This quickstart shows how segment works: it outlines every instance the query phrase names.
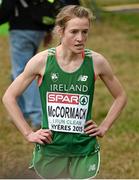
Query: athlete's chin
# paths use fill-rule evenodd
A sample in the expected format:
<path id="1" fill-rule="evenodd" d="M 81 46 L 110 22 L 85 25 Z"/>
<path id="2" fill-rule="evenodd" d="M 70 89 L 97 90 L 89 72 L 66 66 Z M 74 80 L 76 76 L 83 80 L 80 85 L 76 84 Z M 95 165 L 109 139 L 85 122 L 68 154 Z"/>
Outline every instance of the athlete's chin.
<path id="1" fill-rule="evenodd" d="M 77 54 L 83 53 L 81 52 L 85 49 L 83 48 L 77 48 L 79 49 L 75 48 L 77 49 L 73 49 L 73 52 Z"/>

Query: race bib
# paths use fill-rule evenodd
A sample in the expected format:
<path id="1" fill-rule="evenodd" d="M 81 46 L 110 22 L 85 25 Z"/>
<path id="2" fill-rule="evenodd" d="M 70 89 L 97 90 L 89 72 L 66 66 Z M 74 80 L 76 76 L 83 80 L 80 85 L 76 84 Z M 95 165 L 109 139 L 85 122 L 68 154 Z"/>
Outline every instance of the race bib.
<path id="1" fill-rule="evenodd" d="M 78 133 L 84 133 L 84 128 L 88 110 L 89 99 L 89 95 L 74 94 L 66 93 L 61 93 L 57 92 L 51 93 L 53 92 L 47 92 L 46 98 L 47 106 L 48 123 L 49 127 L 50 130 L 63 132 Z"/>

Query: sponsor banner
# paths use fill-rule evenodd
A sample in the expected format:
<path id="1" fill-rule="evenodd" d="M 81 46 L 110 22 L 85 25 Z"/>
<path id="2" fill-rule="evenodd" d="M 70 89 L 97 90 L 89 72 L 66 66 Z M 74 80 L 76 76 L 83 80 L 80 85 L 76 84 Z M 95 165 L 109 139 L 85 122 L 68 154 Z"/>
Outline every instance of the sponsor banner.
<path id="1" fill-rule="evenodd" d="M 60 93 L 56 92 L 52 93 L 53 92 L 47 92 L 47 98 L 46 96 L 47 104 L 47 110 L 49 129 L 50 129 L 54 131 L 66 132 L 77 133 L 83 133 L 84 131 L 84 127 L 87 115 L 88 109 L 89 100 L 89 96 L 87 95 L 76 94 L 64 93 Z"/>

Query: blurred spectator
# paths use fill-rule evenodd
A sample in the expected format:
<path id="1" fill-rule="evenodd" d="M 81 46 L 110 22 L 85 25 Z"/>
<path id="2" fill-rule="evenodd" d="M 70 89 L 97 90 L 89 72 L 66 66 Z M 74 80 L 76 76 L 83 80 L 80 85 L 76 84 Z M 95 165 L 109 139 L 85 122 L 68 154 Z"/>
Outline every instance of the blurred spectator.
<path id="1" fill-rule="evenodd" d="M 11 73 L 13 81 L 19 74 L 23 72 L 25 66 L 30 58 L 35 55 L 38 49 L 41 42 L 45 37 L 45 44 L 46 46 L 51 42 L 52 38 L 51 31 L 54 25 L 54 18 L 55 14 L 59 8 L 63 5 L 70 4 L 79 4 L 78 0 L 71 1 L 69 0 L 64 0 L 63 2 L 59 0 L 55 1 L 49 0 L 42 0 L 44 1 L 38 0 L 1 0 L 0 13 L 0 24 L 7 22 L 9 23 L 9 38 L 11 58 L 11 64 L 12 68 Z M 24 93 L 18 98 L 18 102 L 21 109 L 26 119 L 31 119 L 33 127 L 37 129 L 40 125 L 42 114 L 41 106 L 40 97 L 36 81 L 34 80 Z M 54 7 L 58 8 L 55 11 Z M 43 14 L 46 13 L 46 17 L 45 14 Z"/>

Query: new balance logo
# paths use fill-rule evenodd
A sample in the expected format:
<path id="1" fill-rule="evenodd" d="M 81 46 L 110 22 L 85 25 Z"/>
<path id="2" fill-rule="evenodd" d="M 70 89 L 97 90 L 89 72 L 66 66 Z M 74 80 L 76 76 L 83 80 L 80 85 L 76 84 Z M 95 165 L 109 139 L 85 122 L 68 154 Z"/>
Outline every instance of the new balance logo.
<path id="1" fill-rule="evenodd" d="M 94 165 L 90 165 L 88 171 L 90 172 L 91 171 L 95 171 L 96 169 L 96 164 L 92 164 Z"/>
<path id="2" fill-rule="evenodd" d="M 78 81 L 83 81 L 83 82 L 87 81 L 88 77 L 89 76 L 84 75 L 80 75 L 78 79 Z"/>

